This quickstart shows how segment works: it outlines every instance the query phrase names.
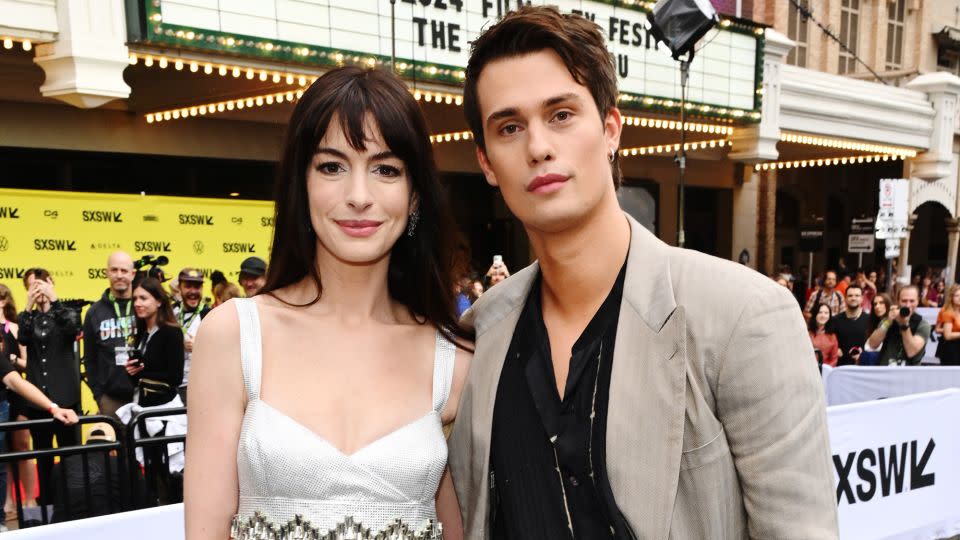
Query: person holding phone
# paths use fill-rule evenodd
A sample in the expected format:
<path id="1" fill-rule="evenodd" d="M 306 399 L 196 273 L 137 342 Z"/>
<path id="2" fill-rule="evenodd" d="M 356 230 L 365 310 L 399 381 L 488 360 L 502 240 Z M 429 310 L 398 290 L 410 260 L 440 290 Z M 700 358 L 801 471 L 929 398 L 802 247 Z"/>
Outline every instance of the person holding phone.
<path id="1" fill-rule="evenodd" d="M 148 277 L 138 285 L 133 293 L 134 311 L 136 316 L 137 336 L 131 349 L 125 367 L 135 386 L 134 401 L 143 407 L 162 405 L 171 402 L 177 395 L 177 390 L 183 378 L 184 362 L 184 347 L 183 334 L 173 313 L 170 300 L 157 279 Z"/>
<path id="2" fill-rule="evenodd" d="M 493 286 L 503 281 L 509 277 L 510 273 L 503 261 L 502 255 L 494 255 L 492 265 L 485 275 L 487 282 L 486 288 L 488 289 Z"/>
<path id="3" fill-rule="evenodd" d="M 915 285 L 908 285 L 901 289 L 898 296 L 898 305 L 891 306 L 886 318 L 870 336 L 867 342 L 870 349 L 876 350 L 882 346 L 880 350 L 879 365 L 919 365 L 924 356 L 926 344 L 930 337 L 932 327 L 915 311 L 919 303 L 919 288 Z"/>
<path id="4" fill-rule="evenodd" d="M 45 419 L 61 410 L 58 404 L 63 404 L 63 410 L 69 410 L 71 419 L 75 420 L 80 411 L 80 390 L 79 369 L 74 356 L 74 343 L 80 329 L 79 313 L 59 302 L 52 278 L 47 270 L 36 268 L 27 278 L 28 291 L 25 311 L 19 315 L 19 342 L 26 347 L 26 380 L 45 397 L 30 399 L 31 392 L 22 395 L 27 399 L 22 413 L 29 420 Z M 30 428 L 34 449 L 52 449 L 55 436 L 58 447 L 77 445 L 80 439 L 77 427 L 44 425 Z M 51 483 L 52 457 L 37 458 L 40 484 L 40 502 L 52 502 L 52 495 L 57 488 Z M 7 375 L 11 381 L 20 375 Z"/>

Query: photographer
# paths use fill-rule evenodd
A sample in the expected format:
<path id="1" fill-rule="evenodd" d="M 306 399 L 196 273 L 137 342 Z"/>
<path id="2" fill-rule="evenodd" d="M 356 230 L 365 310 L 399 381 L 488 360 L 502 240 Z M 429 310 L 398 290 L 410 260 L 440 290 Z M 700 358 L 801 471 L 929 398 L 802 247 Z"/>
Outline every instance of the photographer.
<path id="1" fill-rule="evenodd" d="M 174 307 L 174 314 L 184 335 L 184 343 L 185 355 L 183 380 L 178 391 L 185 405 L 187 401 L 187 389 L 191 357 L 194 340 L 198 332 L 201 321 L 209 312 L 210 308 L 202 303 L 202 298 L 204 279 L 202 272 L 194 268 L 185 268 L 179 272 L 177 282 L 179 283 L 182 299 L 180 303 Z"/>
<path id="2" fill-rule="evenodd" d="M 184 360 L 184 338 L 173 312 L 169 299 L 158 280 L 154 278 L 146 278 L 134 290 L 133 300 L 136 317 L 137 336 L 135 346 L 130 352 L 125 368 L 135 386 L 134 400 L 142 407 L 148 407 L 166 404 L 177 396 L 177 390 L 183 378 Z"/>
<path id="3" fill-rule="evenodd" d="M 931 326 L 919 315 L 915 311 L 919 303 L 919 291 L 916 285 L 908 285 L 901 289 L 898 296 L 898 305 L 890 309 L 887 316 L 870 336 L 867 343 L 872 350 L 880 349 L 879 365 L 919 365 L 924 355 L 926 345 L 931 333 Z"/>
<path id="4" fill-rule="evenodd" d="M 50 408 L 59 409 L 58 403 L 64 404 L 64 408 L 80 414 L 80 396 L 79 369 L 74 360 L 73 346 L 79 330 L 79 314 L 61 303 L 58 298 L 50 275 L 46 270 L 37 268 L 28 277 L 28 291 L 26 309 L 19 317 L 19 342 L 26 347 L 27 355 L 26 373 L 28 382 L 37 387 L 54 404 L 47 404 L 46 400 L 28 399 L 28 404 L 23 412 L 27 418 L 32 420 L 48 418 L 51 412 Z M 78 430 L 74 427 L 60 426 L 43 426 L 30 428 L 34 449 L 48 449 L 53 447 L 53 439 L 55 435 L 59 447 L 76 445 L 79 441 Z M 56 487 L 51 484 L 52 457 L 37 458 L 40 483 L 41 500 L 49 502 Z"/>

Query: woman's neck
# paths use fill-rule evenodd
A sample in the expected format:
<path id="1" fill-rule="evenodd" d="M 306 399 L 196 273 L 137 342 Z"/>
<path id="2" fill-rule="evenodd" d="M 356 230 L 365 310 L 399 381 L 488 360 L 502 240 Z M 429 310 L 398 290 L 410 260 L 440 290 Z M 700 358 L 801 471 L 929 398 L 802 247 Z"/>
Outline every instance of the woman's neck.
<path id="1" fill-rule="evenodd" d="M 146 324 L 146 328 L 148 332 L 151 332 L 157 328 L 157 315 L 155 314 L 145 320 Z"/>

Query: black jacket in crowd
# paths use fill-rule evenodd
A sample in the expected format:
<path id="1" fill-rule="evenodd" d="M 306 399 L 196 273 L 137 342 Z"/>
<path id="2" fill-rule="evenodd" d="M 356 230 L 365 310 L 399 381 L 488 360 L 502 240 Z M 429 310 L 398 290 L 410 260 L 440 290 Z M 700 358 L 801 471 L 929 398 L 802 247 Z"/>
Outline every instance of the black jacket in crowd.
<path id="1" fill-rule="evenodd" d="M 154 333 L 146 343 L 143 354 L 144 370 L 131 378 L 134 384 L 141 379 L 151 379 L 167 383 L 171 389 L 175 389 L 182 383 L 185 359 L 183 331 L 177 326 L 159 325 Z M 137 346 L 142 348 L 146 335 L 138 336 Z"/>
<path id="2" fill-rule="evenodd" d="M 78 312 L 56 301 L 46 313 L 36 310 L 20 313 L 19 318 L 19 342 L 27 348 L 27 380 L 36 386 L 53 401 L 66 407 L 72 407 L 80 402 L 80 391 L 79 368 L 75 360 L 74 347 L 80 326 Z M 27 402 L 29 407 L 38 408 L 31 403 Z"/>
<path id="3" fill-rule="evenodd" d="M 134 388 L 124 366 L 116 365 L 115 347 L 129 346 L 128 337 L 135 334 L 135 317 L 131 300 L 120 300 L 117 305 L 111 299 L 108 289 L 99 300 L 88 309 L 83 325 L 84 353 L 83 359 L 86 370 L 88 384 L 97 400 L 104 394 L 124 402 L 132 401 Z M 119 309 L 120 317 L 116 316 Z"/>

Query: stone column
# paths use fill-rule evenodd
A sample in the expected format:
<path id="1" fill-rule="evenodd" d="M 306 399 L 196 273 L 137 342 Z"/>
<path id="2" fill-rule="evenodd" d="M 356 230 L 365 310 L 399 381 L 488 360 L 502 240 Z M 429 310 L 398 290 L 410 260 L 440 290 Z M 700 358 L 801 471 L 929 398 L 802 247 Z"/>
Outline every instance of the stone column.
<path id="1" fill-rule="evenodd" d="M 775 270 L 776 212 L 777 171 L 763 171 L 760 175 L 759 193 L 758 200 L 757 269 L 768 275 L 773 274 Z"/>
<path id="2" fill-rule="evenodd" d="M 756 171 L 751 167 L 744 167 L 742 171 L 738 171 L 733 192 L 733 224 L 731 250 L 730 258 L 736 262 L 742 250 L 746 249 L 750 255 L 749 267 L 757 269 L 759 255 L 758 250 L 758 232 L 760 197 L 761 173 Z"/>
<path id="3" fill-rule="evenodd" d="M 59 33 L 57 41 L 37 45 L 34 62 L 45 71 L 46 79 L 40 90 L 43 96 L 58 99 L 79 108 L 95 108 L 115 99 L 126 99 L 132 91 L 123 78 L 123 71 L 129 64 L 123 0 L 71 0 L 56 2 Z"/>
<path id="4" fill-rule="evenodd" d="M 945 283 L 948 287 L 955 282 L 955 278 L 957 272 L 958 247 L 960 247 L 960 219 L 956 218 L 949 218 L 945 220 L 946 222 L 946 228 L 948 235 L 948 250 L 946 263 L 948 271 L 946 272 Z"/>
<path id="5" fill-rule="evenodd" d="M 947 72 L 935 72 L 918 76 L 907 84 L 907 88 L 926 93 L 935 113 L 929 150 L 918 155 L 913 161 L 913 176 L 926 180 L 935 181 L 951 174 L 953 154 L 953 142 L 958 110 L 958 100 L 960 100 L 960 78 Z"/>
<path id="6" fill-rule="evenodd" d="M 732 149 L 728 157 L 732 160 L 753 163 L 774 160 L 780 155 L 776 147 L 780 136 L 779 116 L 780 110 L 781 78 L 781 68 L 790 50 L 794 47 L 795 43 L 782 34 L 768 28 L 765 32 L 761 116 L 759 124 L 736 128 L 732 136 Z"/>

